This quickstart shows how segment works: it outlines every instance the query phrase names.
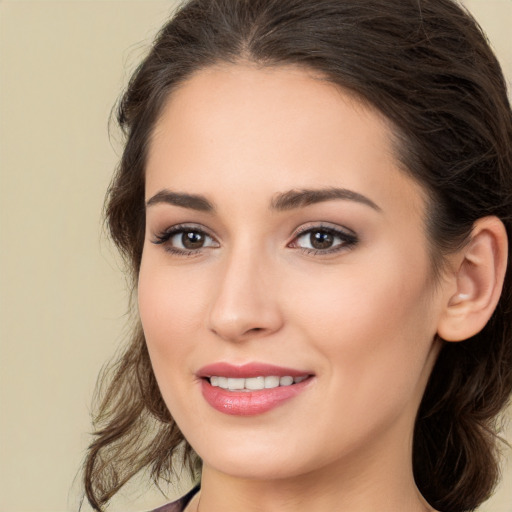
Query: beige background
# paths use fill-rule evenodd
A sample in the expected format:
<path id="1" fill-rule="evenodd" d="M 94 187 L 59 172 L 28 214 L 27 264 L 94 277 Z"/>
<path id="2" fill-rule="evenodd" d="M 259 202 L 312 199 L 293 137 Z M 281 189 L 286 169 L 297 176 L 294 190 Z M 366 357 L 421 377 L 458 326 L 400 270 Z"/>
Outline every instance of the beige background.
<path id="1" fill-rule="evenodd" d="M 0 512 L 57 512 L 78 510 L 78 484 L 74 480 L 88 441 L 90 401 L 98 369 L 122 342 L 126 305 L 125 283 L 109 244 L 102 238 L 100 217 L 103 196 L 120 149 L 108 140 L 107 127 L 110 109 L 157 28 L 161 25 L 173 3 L 169 1 L 78 1 L 0 1 L 0 329 Z M 489 34 L 510 80 L 512 76 L 512 0 L 467 0 L 468 4 Z M 136 483 L 111 509 L 126 511 L 146 510 L 166 500 L 153 491 L 143 496 L 143 488 Z M 509 466 L 499 493 L 481 509 L 488 512 L 512 512 L 512 471 Z"/>

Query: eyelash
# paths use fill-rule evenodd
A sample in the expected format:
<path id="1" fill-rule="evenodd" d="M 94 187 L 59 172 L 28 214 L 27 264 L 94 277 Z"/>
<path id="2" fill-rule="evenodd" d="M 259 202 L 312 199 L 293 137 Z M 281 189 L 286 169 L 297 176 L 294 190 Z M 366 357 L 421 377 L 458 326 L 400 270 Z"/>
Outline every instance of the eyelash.
<path id="1" fill-rule="evenodd" d="M 341 252 L 349 249 L 356 245 L 359 240 L 354 232 L 347 230 L 343 230 L 320 224 L 318 225 L 301 228 L 294 236 L 294 242 L 307 234 L 311 234 L 317 232 L 325 233 L 339 239 L 340 243 L 326 250 L 301 247 L 297 247 L 302 252 L 309 255 L 326 255 Z"/>
<path id="2" fill-rule="evenodd" d="M 180 249 L 172 246 L 169 242 L 175 235 L 187 233 L 196 233 L 207 237 L 213 240 L 215 239 L 202 229 L 196 226 L 183 224 L 179 224 L 174 226 L 154 235 L 155 239 L 151 243 L 158 245 L 163 245 L 166 251 L 172 254 L 180 256 L 193 256 L 198 255 L 204 247 L 197 249 Z"/>
<path id="3" fill-rule="evenodd" d="M 302 253 L 310 255 L 327 255 L 347 250 L 356 245 L 359 241 L 355 233 L 351 231 L 334 228 L 330 226 L 320 225 L 305 227 L 299 230 L 294 236 L 293 241 L 287 247 L 298 248 Z M 158 245 L 163 245 L 166 251 L 175 255 L 188 257 L 199 255 L 202 250 L 212 246 L 202 247 L 195 249 L 184 249 L 176 248 L 168 243 L 175 235 L 187 233 L 195 233 L 207 237 L 217 243 L 214 238 L 201 228 L 195 226 L 180 224 L 167 229 L 159 233 L 155 234 L 152 243 Z M 291 245 L 304 236 L 316 232 L 321 232 L 332 236 L 336 239 L 341 240 L 338 244 L 326 249 L 316 249 Z"/>

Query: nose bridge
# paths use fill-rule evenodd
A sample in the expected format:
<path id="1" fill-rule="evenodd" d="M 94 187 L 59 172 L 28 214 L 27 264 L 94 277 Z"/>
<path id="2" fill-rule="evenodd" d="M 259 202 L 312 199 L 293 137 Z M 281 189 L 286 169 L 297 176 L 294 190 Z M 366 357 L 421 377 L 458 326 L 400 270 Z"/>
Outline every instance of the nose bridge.
<path id="1" fill-rule="evenodd" d="M 280 326 L 282 321 L 277 300 L 274 279 L 275 270 L 270 257 L 260 247 L 256 247 L 249 239 L 239 243 L 227 252 L 222 262 L 222 267 L 218 275 L 217 286 L 211 306 L 209 321 L 211 330 L 221 337 L 231 341 L 236 341 L 257 335 L 261 336 L 276 331 Z"/>

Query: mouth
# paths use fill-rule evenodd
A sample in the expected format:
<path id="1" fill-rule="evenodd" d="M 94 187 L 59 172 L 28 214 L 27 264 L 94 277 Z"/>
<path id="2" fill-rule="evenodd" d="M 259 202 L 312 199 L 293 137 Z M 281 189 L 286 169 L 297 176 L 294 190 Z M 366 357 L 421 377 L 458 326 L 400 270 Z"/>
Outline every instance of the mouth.
<path id="1" fill-rule="evenodd" d="M 274 388 L 291 386 L 299 383 L 307 379 L 310 375 L 304 375 L 296 377 L 288 376 L 264 376 L 260 376 L 245 378 L 238 378 L 222 376 L 212 376 L 207 379 L 211 386 L 221 388 L 230 391 L 243 391 L 248 392 Z"/>
<path id="2" fill-rule="evenodd" d="M 316 375 L 307 371 L 281 367 L 260 363 L 251 363 L 239 366 L 226 363 L 216 363 L 202 368 L 197 374 L 202 384 L 202 393 L 207 403 L 218 411 L 228 415 L 249 416 L 265 413 L 286 402 L 309 388 Z"/>

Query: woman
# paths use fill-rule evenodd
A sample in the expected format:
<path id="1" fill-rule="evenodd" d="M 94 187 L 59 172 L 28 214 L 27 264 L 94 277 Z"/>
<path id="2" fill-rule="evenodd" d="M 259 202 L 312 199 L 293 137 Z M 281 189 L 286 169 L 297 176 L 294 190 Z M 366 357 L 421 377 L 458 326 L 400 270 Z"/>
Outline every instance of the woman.
<path id="1" fill-rule="evenodd" d="M 476 22 L 452 0 L 197 0 L 187 2 L 161 31 L 151 51 L 135 73 L 120 103 L 118 119 L 127 134 L 126 146 L 107 198 L 107 221 L 114 240 L 128 260 L 137 294 L 140 318 L 126 352 L 115 366 L 97 416 L 97 432 L 86 461 L 85 482 L 88 499 L 97 511 L 139 470 L 150 467 L 154 479 L 171 479 L 173 464 L 186 464 L 200 476 L 201 488 L 160 510 L 215 511 L 471 511 L 489 496 L 498 478 L 494 421 L 507 402 L 512 388 L 512 288 L 507 241 L 512 231 L 512 117 L 501 70 Z"/>

